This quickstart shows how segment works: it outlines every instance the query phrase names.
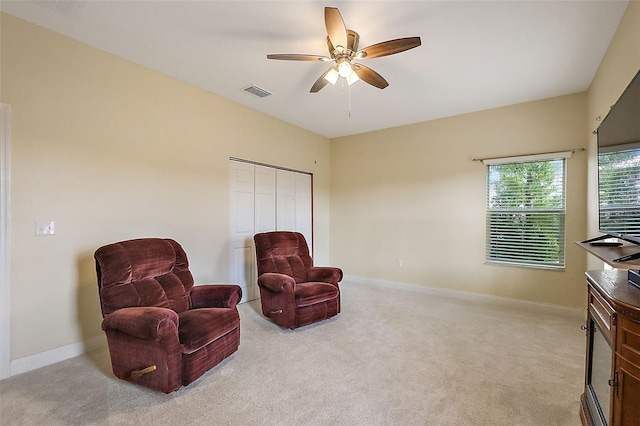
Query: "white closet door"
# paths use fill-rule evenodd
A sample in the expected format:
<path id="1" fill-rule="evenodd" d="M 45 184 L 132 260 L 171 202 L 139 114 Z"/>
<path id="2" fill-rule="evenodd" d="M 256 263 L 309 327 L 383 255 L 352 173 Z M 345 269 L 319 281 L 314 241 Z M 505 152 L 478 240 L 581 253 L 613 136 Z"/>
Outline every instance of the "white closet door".
<path id="1" fill-rule="evenodd" d="M 255 214 L 254 165 L 235 161 L 231 161 L 230 174 L 231 195 L 230 206 L 230 281 L 241 286 L 243 293 L 242 302 L 258 298 L 255 271 L 255 252 L 253 243 Z"/>
<path id="2" fill-rule="evenodd" d="M 231 160 L 230 169 L 230 282 L 240 285 L 243 290 L 242 302 L 253 300 L 259 297 L 259 290 L 257 286 L 257 269 L 253 237 L 257 233 L 279 230 L 296 231 L 304 235 L 311 252 L 312 249 L 312 198 L 311 175 L 278 169 L 272 167 Z"/>
<path id="3" fill-rule="evenodd" d="M 272 231 L 276 230 L 276 169 L 270 167 L 255 165 L 255 226 L 254 233 L 259 233 Z"/>
<path id="4" fill-rule="evenodd" d="M 312 233 L 312 187 L 311 174 L 295 173 L 295 231 L 299 232 L 304 235 L 308 245 L 311 256 L 313 256 Z"/>
<path id="5" fill-rule="evenodd" d="M 302 233 L 304 235 L 312 255 L 312 211 L 311 206 L 312 198 L 311 175 L 307 174 L 282 170 L 277 170 L 277 229 L 284 231 L 294 231 Z"/>
<path id="6" fill-rule="evenodd" d="M 289 171 L 277 169 L 277 230 L 282 231 L 295 231 L 296 227 L 295 216 L 296 216 L 295 199 L 295 177 L 296 173 Z"/>

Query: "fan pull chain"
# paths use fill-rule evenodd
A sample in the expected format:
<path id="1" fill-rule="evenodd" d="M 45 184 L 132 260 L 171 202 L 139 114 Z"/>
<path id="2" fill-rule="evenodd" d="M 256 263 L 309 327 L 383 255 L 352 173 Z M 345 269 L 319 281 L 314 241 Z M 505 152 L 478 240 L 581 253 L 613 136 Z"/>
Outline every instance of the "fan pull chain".
<path id="1" fill-rule="evenodd" d="M 351 118 L 351 94 L 350 87 L 351 87 L 349 84 L 348 89 L 348 117 Z"/>

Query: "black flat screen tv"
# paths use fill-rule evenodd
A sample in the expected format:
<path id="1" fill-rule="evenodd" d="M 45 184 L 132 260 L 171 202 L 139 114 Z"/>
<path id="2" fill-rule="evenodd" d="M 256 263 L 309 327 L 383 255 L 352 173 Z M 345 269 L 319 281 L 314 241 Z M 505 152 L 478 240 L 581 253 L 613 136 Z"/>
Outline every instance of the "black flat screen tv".
<path id="1" fill-rule="evenodd" d="M 635 76 L 599 126 L 597 130 L 598 164 L 598 189 L 599 229 L 601 233 L 640 245 L 640 70 Z"/>

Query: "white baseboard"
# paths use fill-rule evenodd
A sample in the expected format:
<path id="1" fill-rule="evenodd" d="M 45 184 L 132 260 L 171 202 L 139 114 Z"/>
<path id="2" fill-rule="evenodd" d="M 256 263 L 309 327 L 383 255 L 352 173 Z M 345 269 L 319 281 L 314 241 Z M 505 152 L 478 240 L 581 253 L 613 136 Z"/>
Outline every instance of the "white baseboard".
<path id="1" fill-rule="evenodd" d="M 559 315 L 575 319 L 585 320 L 586 316 L 586 310 L 580 309 L 523 300 L 462 291 L 442 288 L 431 287 L 418 284 L 397 282 L 385 280 L 373 279 L 364 277 L 345 275 L 343 281 L 349 281 L 366 284 L 371 284 L 384 287 L 401 287 L 408 291 L 414 291 L 441 296 L 483 303 L 489 303 L 502 306 L 526 310 L 543 314 L 548 314 Z"/>
<path id="2" fill-rule="evenodd" d="M 9 375 L 14 376 L 59 362 L 63 361 L 106 346 L 106 336 L 97 336 L 87 340 L 69 345 L 39 353 L 11 361 L 9 369 L 10 369 Z"/>

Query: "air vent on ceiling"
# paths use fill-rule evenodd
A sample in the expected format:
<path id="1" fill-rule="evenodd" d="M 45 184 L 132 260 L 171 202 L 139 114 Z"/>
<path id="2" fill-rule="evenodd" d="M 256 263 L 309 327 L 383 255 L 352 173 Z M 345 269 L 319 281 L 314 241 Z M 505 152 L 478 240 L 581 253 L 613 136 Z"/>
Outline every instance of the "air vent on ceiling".
<path id="1" fill-rule="evenodd" d="M 75 16 L 78 11 L 85 1 L 83 0 L 38 0 L 37 3 L 43 5 L 63 14 L 70 16 Z"/>
<path id="2" fill-rule="evenodd" d="M 245 91 L 258 97 L 263 98 L 271 95 L 271 93 L 257 86 L 253 85 L 242 89 Z"/>

